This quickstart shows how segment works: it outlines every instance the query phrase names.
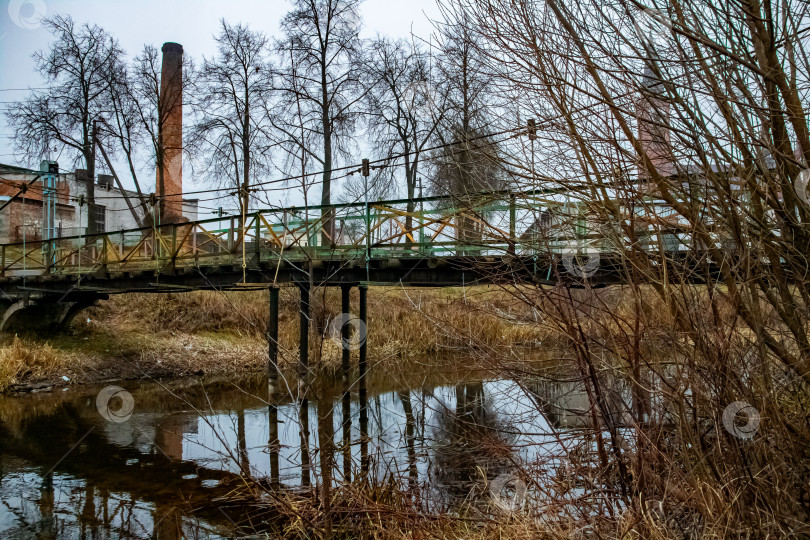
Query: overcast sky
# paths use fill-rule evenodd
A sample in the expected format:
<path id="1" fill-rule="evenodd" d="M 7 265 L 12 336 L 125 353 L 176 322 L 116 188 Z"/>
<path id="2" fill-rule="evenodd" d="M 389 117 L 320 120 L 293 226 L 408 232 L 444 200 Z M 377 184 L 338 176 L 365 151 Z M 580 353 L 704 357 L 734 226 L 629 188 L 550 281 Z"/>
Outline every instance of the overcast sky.
<path id="1" fill-rule="evenodd" d="M 198 60 L 204 55 L 209 56 L 214 53 L 213 35 L 218 29 L 218 22 L 222 17 L 231 23 L 245 23 L 272 36 L 280 35 L 279 22 L 292 5 L 285 0 L 62 0 L 0 0 L 0 104 L 3 110 L 12 102 L 27 96 L 26 88 L 42 86 L 42 79 L 33 70 L 32 53 L 48 46 L 50 36 L 39 24 L 40 17 L 61 13 L 70 14 L 77 23 L 88 22 L 98 24 L 118 39 L 130 58 L 139 52 L 146 42 L 158 46 L 169 40 L 183 44 L 185 53 Z M 430 19 L 439 16 L 435 0 L 365 0 L 360 10 L 363 21 L 362 38 L 374 37 L 378 34 L 406 38 L 412 34 L 427 38 L 433 30 Z M 13 154 L 11 132 L 3 116 L 0 120 L 0 163 L 20 164 Z"/>

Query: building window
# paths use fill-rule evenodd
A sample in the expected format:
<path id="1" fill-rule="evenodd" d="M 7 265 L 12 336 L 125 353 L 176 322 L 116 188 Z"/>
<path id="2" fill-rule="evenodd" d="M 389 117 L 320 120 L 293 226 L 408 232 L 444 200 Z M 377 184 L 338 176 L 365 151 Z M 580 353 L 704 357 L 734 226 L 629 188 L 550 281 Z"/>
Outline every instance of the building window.
<path id="1" fill-rule="evenodd" d="M 97 203 L 94 207 L 96 230 L 97 233 L 102 233 L 106 232 L 106 207 L 102 205 L 97 205 Z"/>

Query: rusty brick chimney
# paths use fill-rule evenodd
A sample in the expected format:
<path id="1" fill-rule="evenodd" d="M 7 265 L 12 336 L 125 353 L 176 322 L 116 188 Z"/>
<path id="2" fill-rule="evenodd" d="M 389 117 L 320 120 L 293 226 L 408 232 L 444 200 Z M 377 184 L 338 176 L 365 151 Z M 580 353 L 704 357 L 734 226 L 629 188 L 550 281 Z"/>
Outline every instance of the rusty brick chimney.
<path id="1" fill-rule="evenodd" d="M 653 70 L 648 66 L 645 70 L 642 81 L 642 95 L 637 104 L 638 138 L 641 145 L 658 174 L 665 177 L 674 174 L 675 170 L 669 126 L 669 105 L 664 96 L 664 86 L 662 81 L 654 75 Z M 653 174 L 640 162 L 638 175 L 640 180 L 649 180 Z"/>
<path id="2" fill-rule="evenodd" d="M 183 46 L 177 43 L 167 42 L 162 47 L 162 63 L 159 108 L 160 119 L 159 136 L 163 147 L 164 165 L 162 179 L 159 168 L 157 172 L 157 194 L 160 198 L 161 206 L 160 223 L 169 223 L 183 220 L 182 207 L 182 130 L 183 110 L 182 106 L 183 92 L 182 68 L 183 64 Z"/>

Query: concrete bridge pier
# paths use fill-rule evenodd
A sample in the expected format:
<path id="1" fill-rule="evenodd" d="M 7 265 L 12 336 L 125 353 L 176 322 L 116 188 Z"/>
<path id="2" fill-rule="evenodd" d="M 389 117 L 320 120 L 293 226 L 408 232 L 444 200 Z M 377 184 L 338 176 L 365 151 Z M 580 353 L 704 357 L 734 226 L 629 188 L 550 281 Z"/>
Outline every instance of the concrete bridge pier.
<path id="1" fill-rule="evenodd" d="M 75 316 L 82 310 L 95 304 L 103 297 L 99 295 L 84 296 L 79 298 L 64 298 L 60 295 L 56 297 L 33 298 L 29 297 L 0 300 L 0 333 L 18 333 L 51 334 L 63 331 L 69 326 Z"/>

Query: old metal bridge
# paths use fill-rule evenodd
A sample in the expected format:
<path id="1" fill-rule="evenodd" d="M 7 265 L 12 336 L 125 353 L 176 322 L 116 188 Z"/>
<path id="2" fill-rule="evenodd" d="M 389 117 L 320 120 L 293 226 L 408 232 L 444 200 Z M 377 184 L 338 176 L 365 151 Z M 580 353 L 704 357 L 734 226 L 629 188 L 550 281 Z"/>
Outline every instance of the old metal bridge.
<path id="1" fill-rule="evenodd" d="M 0 323 L 0 330 L 8 330 L 10 318 L 18 318 L 23 327 L 44 320 L 51 326 L 68 319 L 75 311 L 109 294 L 128 292 L 175 292 L 192 290 L 262 288 L 287 283 L 333 286 L 391 284 L 418 286 L 453 286 L 507 281 L 553 283 L 564 281 L 600 285 L 621 282 L 624 274 L 618 252 L 582 204 L 543 191 L 516 193 L 482 193 L 461 200 L 444 197 L 368 202 L 261 210 L 245 215 L 182 223 L 158 224 L 145 228 L 0 245 L 0 300 L 7 307 Z M 671 250 L 685 241 L 675 226 L 664 237 Z M 661 246 L 661 226 L 656 236 L 647 236 L 650 246 Z M 46 310 L 27 309 L 39 305 Z"/>

